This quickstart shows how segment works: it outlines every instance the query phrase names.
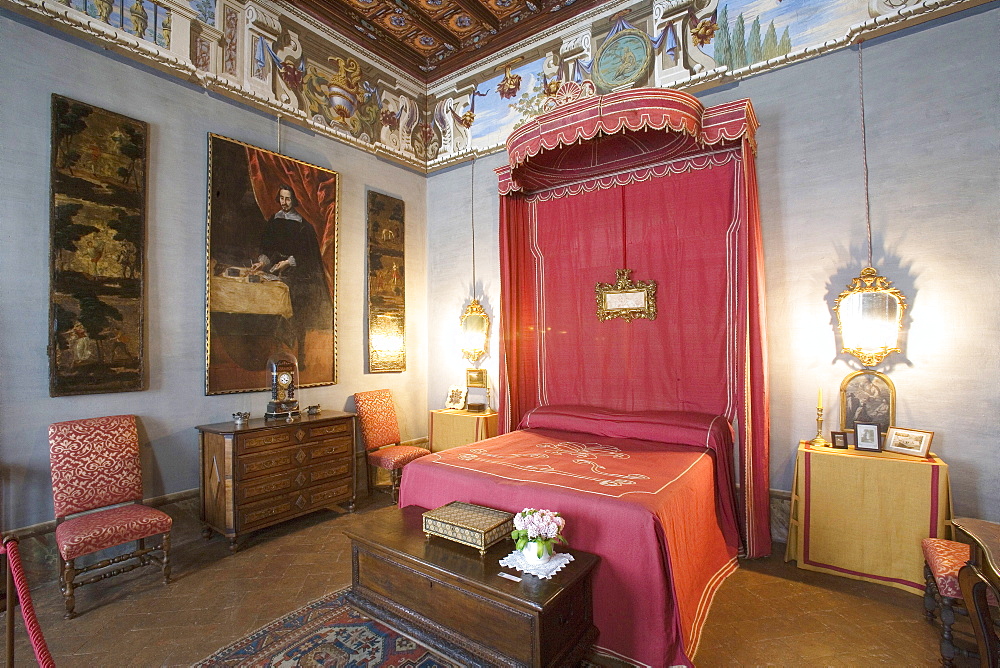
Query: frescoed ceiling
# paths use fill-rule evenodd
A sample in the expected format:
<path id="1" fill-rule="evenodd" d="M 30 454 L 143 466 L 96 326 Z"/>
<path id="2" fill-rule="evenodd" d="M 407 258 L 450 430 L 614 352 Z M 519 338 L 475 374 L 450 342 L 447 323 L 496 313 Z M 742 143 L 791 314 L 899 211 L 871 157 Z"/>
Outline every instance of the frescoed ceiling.
<path id="1" fill-rule="evenodd" d="M 569 20 L 601 4 L 601 0 L 291 0 L 291 3 L 368 50 L 382 56 L 422 82 L 431 83 L 474 62 L 550 27 Z"/>

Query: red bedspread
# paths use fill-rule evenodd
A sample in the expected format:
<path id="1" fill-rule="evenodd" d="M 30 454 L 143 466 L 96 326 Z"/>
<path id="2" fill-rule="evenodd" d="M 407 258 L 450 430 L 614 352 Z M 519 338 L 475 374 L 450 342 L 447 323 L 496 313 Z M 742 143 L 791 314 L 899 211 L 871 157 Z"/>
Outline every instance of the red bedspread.
<path id="1" fill-rule="evenodd" d="M 597 646 L 637 663 L 654 666 L 691 665 L 712 598 L 724 579 L 737 567 L 738 535 L 732 517 L 732 488 L 717 494 L 716 457 L 723 473 L 730 470 L 731 433 L 727 422 L 721 430 L 712 416 L 704 416 L 701 431 L 688 425 L 691 438 L 679 437 L 682 442 L 700 442 L 708 447 L 550 429 L 524 429 L 481 442 L 422 457 L 404 468 L 399 506 L 418 505 L 432 509 L 453 501 L 470 502 L 514 512 L 530 507 L 558 510 L 567 520 L 565 536 L 570 545 L 602 556 L 594 578 L 594 619 L 600 631 Z M 569 422 L 541 420 L 546 423 L 591 428 L 574 415 Z"/>

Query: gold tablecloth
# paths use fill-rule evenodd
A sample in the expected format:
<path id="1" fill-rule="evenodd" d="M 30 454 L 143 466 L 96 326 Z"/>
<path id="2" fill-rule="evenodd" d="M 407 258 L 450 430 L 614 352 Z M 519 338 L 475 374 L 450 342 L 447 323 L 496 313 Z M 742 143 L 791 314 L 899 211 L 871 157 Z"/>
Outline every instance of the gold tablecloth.
<path id="1" fill-rule="evenodd" d="M 429 439 L 432 452 L 436 452 L 486 439 L 497 435 L 497 413 L 492 411 L 488 413 L 478 413 L 455 409 L 441 409 L 430 411 Z"/>
<path id="2" fill-rule="evenodd" d="M 278 315 L 288 319 L 292 317 L 292 309 L 288 286 L 280 281 L 268 281 L 257 283 L 250 283 L 243 278 L 220 276 L 212 276 L 210 283 L 210 308 L 212 312 L 265 315 Z"/>
<path id="3" fill-rule="evenodd" d="M 920 594 L 924 592 L 923 559 L 920 542 L 926 537 L 949 537 L 952 507 L 947 465 L 934 454 L 921 458 L 887 452 L 871 452 L 815 447 L 800 441 L 794 477 L 788 539 L 785 560 L 795 559 L 800 568 L 879 583 Z"/>

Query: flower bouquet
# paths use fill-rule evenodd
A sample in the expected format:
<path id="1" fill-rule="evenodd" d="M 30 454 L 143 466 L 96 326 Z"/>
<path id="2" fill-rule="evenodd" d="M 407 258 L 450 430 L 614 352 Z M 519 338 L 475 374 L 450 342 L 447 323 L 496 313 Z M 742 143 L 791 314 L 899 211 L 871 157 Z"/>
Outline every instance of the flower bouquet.
<path id="1" fill-rule="evenodd" d="M 529 563 L 542 563 L 549 560 L 554 551 L 554 543 L 559 542 L 566 543 L 561 533 L 565 525 L 565 520 L 557 512 L 541 509 L 526 508 L 515 515 L 513 522 L 515 527 L 511 534 L 511 538 L 515 541 L 515 546 L 524 556 Z"/>

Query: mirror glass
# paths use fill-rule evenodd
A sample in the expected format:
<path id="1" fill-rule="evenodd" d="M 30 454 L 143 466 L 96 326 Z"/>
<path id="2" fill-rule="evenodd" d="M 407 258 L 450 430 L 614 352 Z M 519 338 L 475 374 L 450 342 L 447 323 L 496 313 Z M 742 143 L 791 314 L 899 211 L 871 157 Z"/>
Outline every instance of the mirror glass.
<path id="1" fill-rule="evenodd" d="M 486 355 L 488 343 L 488 338 L 490 323 L 489 318 L 478 300 L 473 299 L 465 310 L 461 318 L 461 341 L 462 353 L 464 357 L 474 363 Z"/>
<path id="2" fill-rule="evenodd" d="M 905 305 L 905 298 L 899 290 L 891 287 L 891 282 L 879 275 L 874 268 L 869 267 L 864 269 L 859 277 L 853 279 L 852 284 L 837 298 L 835 307 L 842 336 L 842 351 L 857 356 L 865 366 L 873 366 L 881 362 L 889 353 L 901 351 L 897 344 Z"/>

